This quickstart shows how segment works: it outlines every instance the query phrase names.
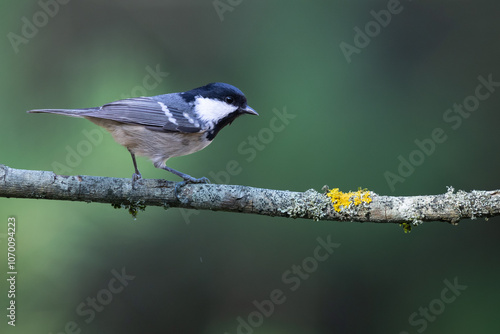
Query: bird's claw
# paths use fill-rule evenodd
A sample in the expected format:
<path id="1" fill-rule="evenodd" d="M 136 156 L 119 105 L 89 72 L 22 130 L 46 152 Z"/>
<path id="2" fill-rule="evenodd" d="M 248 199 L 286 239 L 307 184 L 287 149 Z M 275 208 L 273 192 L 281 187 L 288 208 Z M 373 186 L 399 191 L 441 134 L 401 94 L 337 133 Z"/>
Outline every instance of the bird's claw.
<path id="1" fill-rule="evenodd" d="M 175 189 L 174 193 L 176 198 L 178 199 L 176 200 L 179 200 L 178 196 L 180 188 L 181 188 L 187 184 L 187 182 L 185 181 L 180 181 L 175 184 Z"/>
<path id="2" fill-rule="evenodd" d="M 202 177 L 197 179 L 195 178 L 191 179 L 193 180 L 188 180 L 188 182 L 196 183 L 200 183 L 209 184 L 210 182 L 210 180 L 209 179 L 205 177 Z"/>
<path id="3" fill-rule="evenodd" d="M 134 173 L 132 176 L 132 188 L 135 189 L 136 187 L 136 182 L 141 179 L 142 179 L 142 177 L 140 173 Z"/>
<path id="4" fill-rule="evenodd" d="M 132 181 L 134 182 L 137 181 L 142 178 L 142 175 L 139 173 L 133 173 L 132 177 Z"/>
<path id="5" fill-rule="evenodd" d="M 190 178 L 183 179 L 185 180 L 183 181 L 177 182 L 175 186 L 175 191 L 174 193 L 176 198 L 179 199 L 178 196 L 180 189 L 181 188 L 185 186 L 185 185 L 189 183 L 198 184 L 209 184 L 210 182 L 209 178 L 203 177 L 197 179 L 192 177 Z"/>

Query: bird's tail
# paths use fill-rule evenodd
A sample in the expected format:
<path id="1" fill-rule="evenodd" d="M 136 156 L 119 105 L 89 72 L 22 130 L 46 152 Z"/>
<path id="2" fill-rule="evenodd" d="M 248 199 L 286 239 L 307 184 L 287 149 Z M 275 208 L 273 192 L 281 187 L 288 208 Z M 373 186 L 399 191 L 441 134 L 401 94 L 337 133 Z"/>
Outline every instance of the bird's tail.
<path id="1" fill-rule="evenodd" d="M 40 109 L 30 110 L 26 112 L 29 113 L 47 113 L 64 115 L 74 117 L 83 117 L 90 113 L 97 111 L 100 108 L 89 108 L 85 109 Z"/>

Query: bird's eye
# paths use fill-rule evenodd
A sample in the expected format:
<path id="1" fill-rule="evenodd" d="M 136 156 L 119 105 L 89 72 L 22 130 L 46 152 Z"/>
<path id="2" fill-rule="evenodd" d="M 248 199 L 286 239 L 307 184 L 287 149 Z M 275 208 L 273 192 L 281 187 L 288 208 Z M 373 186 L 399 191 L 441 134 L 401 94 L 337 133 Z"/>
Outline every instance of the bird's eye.
<path id="1" fill-rule="evenodd" d="M 225 102 L 229 104 L 233 104 L 234 100 L 234 98 L 230 96 L 228 96 L 225 98 Z"/>

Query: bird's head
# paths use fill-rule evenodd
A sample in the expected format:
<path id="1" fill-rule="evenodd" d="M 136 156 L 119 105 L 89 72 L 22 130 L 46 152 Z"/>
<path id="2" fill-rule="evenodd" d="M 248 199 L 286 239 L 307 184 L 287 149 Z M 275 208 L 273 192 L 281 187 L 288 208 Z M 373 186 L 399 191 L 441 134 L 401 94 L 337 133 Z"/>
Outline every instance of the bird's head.
<path id="1" fill-rule="evenodd" d="M 183 98 L 188 102 L 194 103 L 194 111 L 201 120 L 215 124 L 225 121 L 226 125 L 232 122 L 236 118 L 244 114 L 257 115 L 259 114 L 247 104 L 247 100 L 244 94 L 237 88 L 229 84 L 216 82 L 218 83 L 211 83 L 201 87 L 193 89 L 182 94 Z"/>

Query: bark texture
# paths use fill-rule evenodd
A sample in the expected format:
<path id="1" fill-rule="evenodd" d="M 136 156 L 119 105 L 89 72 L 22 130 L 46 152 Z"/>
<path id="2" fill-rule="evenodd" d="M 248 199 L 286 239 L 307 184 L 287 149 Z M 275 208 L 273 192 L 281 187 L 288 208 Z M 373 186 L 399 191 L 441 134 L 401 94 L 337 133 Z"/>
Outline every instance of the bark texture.
<path id="1" fill-rule="evenodd" d="M 371 203 L 352 204 L 342 208 L 339 212 L 335 210 L 329 197 L 312 189 L 304 192 L 256 188 L 238 185 L 192 184 L 181 185 L 175 182 L 155 179 L 142 179 L 132 184 L 131 179 L 88 176 L 65 176 L 46 171 L 22 170 L 0 165 L 0 197 L 43 199 L 109 203 L 116 207 L 127 207 L 133 214 L 147 206 L 178 207 L 192 209 L 250 213 L 262 215 L 322 220 L 386 223 L 402 223 L 408 228 L 426 221 L 443 221 L 455 224 L 462 218 L 492 217 L 500 214 L 500 190 L 486 191 L 456 192 L 450 187 L 446 193 L 437 195 L 415 196 L 380 196 L 370 191 Z"/>

